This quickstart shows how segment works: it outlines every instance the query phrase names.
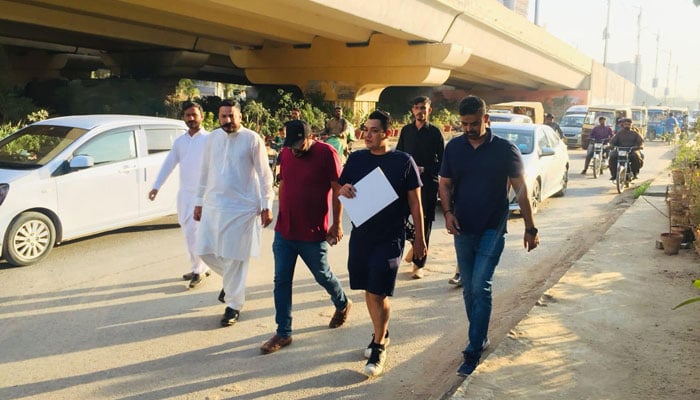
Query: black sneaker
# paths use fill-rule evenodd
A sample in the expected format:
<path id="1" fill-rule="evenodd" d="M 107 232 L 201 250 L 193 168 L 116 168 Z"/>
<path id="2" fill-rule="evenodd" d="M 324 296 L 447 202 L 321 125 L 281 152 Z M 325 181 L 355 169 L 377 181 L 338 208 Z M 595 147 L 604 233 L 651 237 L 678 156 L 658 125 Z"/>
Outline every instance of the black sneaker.
<path id="1" fill-rule="evenodd" d="M 616 177 L 615 176 L 611 176 L 610 180 L 613 181 L 617 180 L 616 179 Z"/>
<path id="2" fill-rule="evenodd" d="M 189 288 L 194 288 L 201 283 L 204 279 L 205 274 L 193 274 L 193 276 L 189 284 Z"/>
<path id="3" fill-rule="evenodd" d="M 464 361 L 457 371 L 457 375 L 461 377 L 466 377 L 470 375 L 476 368 L 479 363 L 480 356 L 474 353 L 463 352 L 463 357 Z"/>
<path id="4" fill-rule="evenodd" d="M 185 274 L 182 275 L 182 279 L 185 280 L 192 280 L 192 279 L 195 274 L 192 272 Z M 208 270 L 204 273 L 206 277 L 207 277 L 211 275 L 211 270 Z"/>
<path id="5" fill-rule="evenodd" d="M 236 323 L 239 318 L 239 311 L 231 308 L 230 307 L 226 307 L 225 312 L 222 319 L 221 320 L 221 326 L 225 327 L 230 326 Z"/>
<path id="6" fill-rule="evenodd" d="M 380 344 L 373 343 L 370 345 L 371 349 L 371 354 L 365 366 L 364 371 L 365 375 L 369 377 L 375 377 L 381 375 L 383 371 L 387 356 L 385 346 Z"/>
<path id="7" fill-rule="evenodd" d="M 369 358 L 371 357 L 372 347 L 374 343 L 374 334 L 372 334 L 372 339 L 367 347 L 364 351 L 364 358 Z M 387 331 L 384 338 L 384 342 L 383 347 L 387 348 L 390 342 L 389 336 L 389 332 L 387 329 Z"/>
<path id="8" fill-rule="evenodd" d="M 218 301 L 222 303 L 225 303 L 225 294 L 224 289 L 222 289 L 219 294 L 218 297 Z"/>

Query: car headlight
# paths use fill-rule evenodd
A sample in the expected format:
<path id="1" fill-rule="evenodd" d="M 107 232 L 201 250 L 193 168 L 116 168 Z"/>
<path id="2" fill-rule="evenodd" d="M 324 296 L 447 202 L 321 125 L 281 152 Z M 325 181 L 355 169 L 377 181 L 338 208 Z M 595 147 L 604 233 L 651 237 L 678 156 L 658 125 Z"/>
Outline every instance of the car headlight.
<path id="1" fill-rule="evenodd" d="M 9 191 L 9 184 L 5 183 L 1 183 L 3 184 L 0 184 L 0 206 L 3 203 Z"/>

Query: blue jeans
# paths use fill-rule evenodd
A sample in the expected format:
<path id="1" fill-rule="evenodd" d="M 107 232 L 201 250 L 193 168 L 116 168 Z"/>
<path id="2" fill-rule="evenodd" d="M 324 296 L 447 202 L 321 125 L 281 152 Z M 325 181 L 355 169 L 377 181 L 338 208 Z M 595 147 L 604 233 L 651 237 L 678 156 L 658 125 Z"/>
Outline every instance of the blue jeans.
<path id="1" fill-rule="evenodd" d="M 483 344 L 487 337 L 489 323 L 492 307 L 492 282 L 495 269 L 504 248 L 505 238 L 504 232 L 491 229 L 484 231 L 481 235 L 463 233 L 454 236 L 454 242 L 463 290 L 463 295 L 469 326 L 469 343 L 464 352 L 481 355 Z"/>
<path id="2" fill-rule="evenodd" d="M 293 276 L 298 255 L 303 260 L 318 283 L 326 290 L 337 310 L 344 310 L 348 302 L 347 296 L 343 290 L 338 279 L 330 269 L 327 256 L 329 246 L 326 241 L 315 242 L 286 240 L 276 231 L 272 247 L 275 265 L 274 286 L 274 299 L 276 311 L 277 334 L 285 338 L 291 336 L 292 328 L 292 292 Z"/>

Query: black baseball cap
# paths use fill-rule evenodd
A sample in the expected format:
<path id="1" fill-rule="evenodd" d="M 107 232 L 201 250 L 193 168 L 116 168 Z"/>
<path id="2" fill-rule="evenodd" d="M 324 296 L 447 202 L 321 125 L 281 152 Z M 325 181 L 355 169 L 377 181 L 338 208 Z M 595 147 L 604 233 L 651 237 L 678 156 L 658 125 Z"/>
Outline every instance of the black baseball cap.
<path id="1" fill-rule="evenodd" d="M 303 139 L 311 135 L 311 130 L 310 126 L 307 122 L 300 120 L 292 120 L 285 123 L 285 127 L 286 135 L 283 144 L 284 147 L 291 147 L 298 142 Z"/>

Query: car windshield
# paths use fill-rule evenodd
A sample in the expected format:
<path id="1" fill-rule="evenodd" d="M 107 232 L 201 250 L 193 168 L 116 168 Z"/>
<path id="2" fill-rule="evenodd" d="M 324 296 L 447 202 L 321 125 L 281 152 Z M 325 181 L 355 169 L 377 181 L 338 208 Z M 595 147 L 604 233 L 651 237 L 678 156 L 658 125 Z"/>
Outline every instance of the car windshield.
<path id="1" fill-rule="evenodd" d="M 560 123 L 561 128 L 562 127 L 581 127 L 583 123 L 584 115 L 565 115 L 562 119 Z"/>
<path id="2" fill-rule="evenodd" d="M 491 128 L 493 134 L 507 140 L 516 145 L 523 155 L 532 153 L 534 150 L 534 130 L 515 129 L 504 127 Z"/>
<path id="3" fill-rule="evenodd" d="M 597 125 L 600 117 L 606 117 L 606 125 L 610 126 L 611 124 L 614 125 L 616 120 L 614 111 L 604 110 L 589 110 L 585 118 L 584 123 L 593 125 Z"/>
<path id="4" fill-rule="evenodd" d="M 0 167 L 30 169 L 39 168 L 47 163 L 75 140 L 85 133 L 85 129 L 64 126 L 42 125 L 31 125 L 16 132 L 0 141 Z"/>

